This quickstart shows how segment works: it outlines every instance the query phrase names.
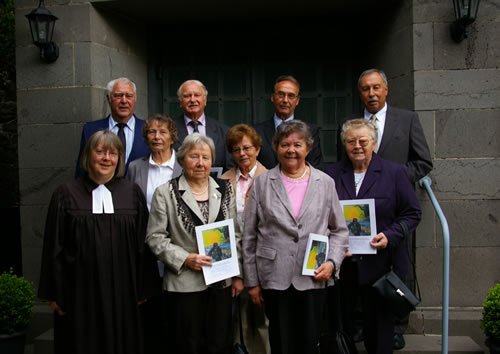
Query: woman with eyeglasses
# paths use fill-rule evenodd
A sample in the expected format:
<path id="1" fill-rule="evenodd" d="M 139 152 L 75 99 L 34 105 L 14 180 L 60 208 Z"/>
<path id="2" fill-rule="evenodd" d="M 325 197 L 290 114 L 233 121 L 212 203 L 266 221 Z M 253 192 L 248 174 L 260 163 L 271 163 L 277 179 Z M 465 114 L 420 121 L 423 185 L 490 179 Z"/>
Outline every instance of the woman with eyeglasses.
<path id="1" fill-rule="evenodd" d="M 220 178 L 229 180 L 233 186 L 236 195 L 237 221 L 242 231 L 243 229 L 243 217 L 244 207 L 249 195 L 253 181 L 258 176 L 268 171 L 257 159 L 261 148 L 262 140 L 254 128 L 246 124 L 237 124 L 229 129 L 226 138 L 226 146 L 233 159 L 235 166 L 223 174 Z M 249 302 L 248 293 L 246 291 L 242 293 L 240 301 L 240 312 L 243 325 L 243 334 L 246 345 L 250 352 L 266 353 L 270 353 L 267 319 L 261 306 L 257 306 Z M 235 332 L 234 338 L 239 340 L 239 322 L 233 324 Z M 248 319 L 249 310 L 253 320 Z"/>
<path id="2" fill-rule="evenodd" d="M 381 158 L 375 152 L 377 141 L 377 129 L 373 122 L 361 118 L 347 121 L 342 126 L 341 137 L 348 159 L 341 161 L 325 170 L 334 180 L 340 200 L 363 199 L 375 199 L 376 229 L 377 233 L 369 243 L 378 253 L 360 256 L 347 253 L 341 269 L 339 289 L 342 293 L 344 318 L 349 332 L 354 333 L 352 321 L 354 309 L 353 301 L 359 293 L 363 312 L 363 328 L 365 349 L 371 354 L 393 353 L 394 317 L 390 309 L 384 307 L 371 285 L 384 274 L 392 269 L 403 280 L 408 269 L 408 252 L 403 223 L 405 224 L 409 235 L 414 231 L 421 219 L 420 206 L 404 166 Z"/>
<path id="3" fill-rule="evenodd" d="M 301 354 L 316 354 L 326 299 L 326 287 L 333 284 L 333 277 L 338 274 L 348 244 L 347 229 L 333 180 L 321 171 L 305 161 L 313 145 L 313 141 L 310 129 L 306 123 L 296 119 L 279 124 L 273 139 L 273 146 L 277 154 L 279 164 L 266 173 L 255 178 L 250 195 L 245 207 L 244 220 L 243 249 L 244 280 L 253 304 L 262 305 L 269 320 L 269 334 L 272 353 Z M 326 236 L 329 240 L 329 248 L 325 254 L 324 261 L 314 272 L 312 276 L 303 274 L 303 265 L 310 233 Z"/>
<path id="4" fill-rule="evenodd" d="M 142 329 L 140 325 L 140 306 L 146 298 L 160 293 L 160 283 L 155 259 L 145 242 L 148 213 L 143 193 L 137 185 L 122 178 L 125 165 L 123 146 L 118 136 L 107 129 L 93 134 L 87 142 L 81 155 L 81 168 L 87 172 L 84 176 L 61 185 L 53 194 L 47 215 L 38 296 L 48 301 L 54 313 L 54 342 L 56 354 L 74 353 L 79 354 L 132 354 L 143 353 Z"/>

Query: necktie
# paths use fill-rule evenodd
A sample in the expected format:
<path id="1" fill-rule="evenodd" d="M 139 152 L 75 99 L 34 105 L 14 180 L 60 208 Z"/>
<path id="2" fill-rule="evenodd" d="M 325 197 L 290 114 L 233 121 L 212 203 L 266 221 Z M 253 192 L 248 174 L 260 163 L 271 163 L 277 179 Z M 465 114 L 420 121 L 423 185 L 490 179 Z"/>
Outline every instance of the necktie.
<path id="1" fill-rule="evenodd" d="M 379 126 L 377 117 L 375 116 L 377 115 L 373 115 L 370 117 L 370 121 L 374 124 L 377 129 L 377 144 L 375 150 L 375 152 L 378 152 L 378 149 L 380 145 L 380 139 L 381 139 Z"/>
<path id="2" fill-rule="evenodd" d="M 126 151 L 126 140 L 125 136 L 124 129 L 126 125 L 125 123 L 117 123 L 118 129 L 118 134 L 117 134 L 121 141 L 123 145 L 124 151 L 125 153 Z"/>
<path id="3" fill-rule="evenodd" d="M 193 132 L 195 133 L 199 133 L 198 126 L 200 123 L 197 121 L 196 121 L 193 120 L 188 123 L 193 127 Z"/>

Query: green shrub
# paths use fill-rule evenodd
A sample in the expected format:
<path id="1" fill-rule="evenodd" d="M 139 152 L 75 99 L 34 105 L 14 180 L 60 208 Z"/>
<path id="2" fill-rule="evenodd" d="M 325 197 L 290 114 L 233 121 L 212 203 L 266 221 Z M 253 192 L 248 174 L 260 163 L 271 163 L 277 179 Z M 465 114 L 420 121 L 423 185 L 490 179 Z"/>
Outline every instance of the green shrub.
<path id="1" fill-rule="evenodd" d="M 496 285 L 489 289 L 486 295 L 485 299 L 483 303 L 483 317 L 481 321 L 481 327 L 484 331 L 487 337 L 492 338 L 490 339 L 500 340 L 500 283 L 497 283 Z"/>
<path id="2" fill-rule="evenodd" d="M 31 320 L 32 313 L 35 295 L 32 283 L 23 277 L 16 276 L 11 269 L 10 271 L 0 274 L 0 334 L 10 334 L 27 328 Z"/>

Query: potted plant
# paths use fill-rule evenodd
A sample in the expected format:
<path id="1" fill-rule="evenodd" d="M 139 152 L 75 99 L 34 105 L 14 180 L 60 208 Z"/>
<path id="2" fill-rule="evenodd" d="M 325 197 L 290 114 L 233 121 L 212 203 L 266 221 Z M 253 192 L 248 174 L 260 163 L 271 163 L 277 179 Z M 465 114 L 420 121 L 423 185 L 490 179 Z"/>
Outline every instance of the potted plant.
<path id="1" fill-rule="evenodd" d="M 24 353 L 25 332 L 31 321 L 33 307 L 35 295 L 32 283 L 23 277 L 17 276 L 12 270 L 0 274 L 0 353 L 5 354 L 11 353 L 20 354 Z"/>
<path id="2" fill-rule="evenodd" d="M 497 283 L 496 285 L 489 289 L 483 303 L 483 316 L 481 322 L 481 326 L 487 338 L 486 340 L 486 344 L 490 349 L 490 353 L 495 354 L 500 353 L 500 283 Z"/>

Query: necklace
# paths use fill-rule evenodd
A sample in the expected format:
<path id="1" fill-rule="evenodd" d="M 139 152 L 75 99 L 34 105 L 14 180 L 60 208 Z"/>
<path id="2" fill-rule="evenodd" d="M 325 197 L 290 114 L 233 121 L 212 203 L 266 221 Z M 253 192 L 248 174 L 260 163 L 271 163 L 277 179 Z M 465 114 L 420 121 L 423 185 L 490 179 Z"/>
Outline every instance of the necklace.
<path id="1" fill-rule="evenodd" d="M 192 187 L 190 184 L 191 189 L 191 193 L 196 196 L 199 196 L 205 194 L 208 190 L 208 183 L 206 187 L 203 191 L 199 192 L 195 192 Z"/>
<path id="2" fill-rule="evenodd" d="M 286 175 L 281 169 L 281 173 L 288 178 L 292 180 L 300 180 L 304 178 L 308 172 L 309 171 L 309 167 L 307 165 L 305 169 L 304 168 L 304 173 L 299 177 L 293 177 Z"/>

